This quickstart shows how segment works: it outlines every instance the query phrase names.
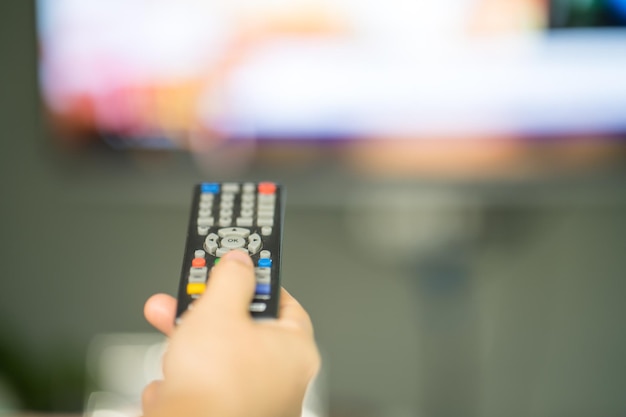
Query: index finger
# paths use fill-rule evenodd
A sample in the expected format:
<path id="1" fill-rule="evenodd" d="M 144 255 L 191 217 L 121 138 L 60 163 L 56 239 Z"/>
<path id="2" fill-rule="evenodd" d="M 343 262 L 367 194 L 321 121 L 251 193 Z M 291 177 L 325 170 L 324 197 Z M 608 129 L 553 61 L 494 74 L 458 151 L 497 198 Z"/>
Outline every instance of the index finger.
<path id="1" fill-rule="evenodd" d="M 147 300 L 144 306 L 144 313 L 145 317 L 150 324 L 167 336 L 170 336 L 174 329 L 174 319 L 176 311 L 176 306 L 177 302 L 175 298 L 166 294 L 155 294 Z"/>

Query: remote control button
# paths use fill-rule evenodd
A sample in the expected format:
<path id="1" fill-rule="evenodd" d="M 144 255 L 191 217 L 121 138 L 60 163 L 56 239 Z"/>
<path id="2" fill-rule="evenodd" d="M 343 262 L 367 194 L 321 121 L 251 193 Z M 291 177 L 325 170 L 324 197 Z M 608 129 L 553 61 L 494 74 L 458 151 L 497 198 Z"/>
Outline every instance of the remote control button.
<path id="1" fill-rule="evenodd" d="M 198 217 L 201 218 L 211 217 L 211 215 L 212 211 L 209 209 L 200 209 L 198 213 Z"/>
<path id="2" fill-rule="evenodd" d="M 191 283 L 187 284 L 187 293 L 190 295 L 203 294 L 206 289 L 206 284 L 202 283 Z"/>
<path id="3" fill-rule="evenodd" d="M 244 193 L 243 195 L 242 193 L 242 199 L 241 197 L 242 202 L 254 202 L 255 200 L 255 194 L 248 193 Z"/>
<path id="4" fill-rule="evenodd" d="M 199 258 L 194 258 L 192 261 L 192 267 L 198 268 L 206 266 L 206 259 L 203 257 Z"/>
<path id="5" fill-rule="evenodd" d="M 222 239 L 220 243 L 222 248 L 233 249 L 239 248 L 243 248 L 245 246 L 246 242 L 245 238 L 238 236 L 229 236 L 222 238 Z"/>
<path id="6" fill-rule="evenodd" d="M 199 204 L 199 209 L 202 210 L 211 210 L 212 206 L 212 202 L 201 201 Z"/>
<path id="7" fill-rule="evenodd" d="M 256 188 L 254 183 L 252 183 L 248 182 L 243 185 L 243 192 L 248 193 L 252 193 L 254 192 Z"/>
<path id="8" fill-rule="evenodd" d="M 207 279 L 206 273 L 205 275 L 192 275 L 190 274 L 188 278 L 188 282 L 191 283 L 202 283 L 202 284 L 206 283 Z"/>
<path id="9" fill-rule="evenodd" d="M 198 235 L 204 236 L 207 235 L 210 229 L 209 227 L 205 227 L 199 226 L 197 229 Z"/>
<path id="10" fill-rule="evenodd" d="M 201 184 L 201 192 L 203 193 L 216 194 L 220 192 L 220 185 L 216 183 L 205 183 Z"/>
<path id="11" fill-rule="evenodd" d="M 272 218 L 274 215 L 274 211 L 272 210 L 264 210 L 260 209 L 258 210 L 257 211 L 257 217 L 262 218 L 260 217 L 267 218 Z"/>
<path id="12" fill-rule="evenodd" d="M 204 248 L 208 251 L 207 252 L 213 255 L 215 255 L 215 253 L 219 246 L 218 243 L 218 235 L 212 233 L 206 237 L 204 244 Z"/>
<path id="13" fill-rule="evenodd" d="M 271 291 L 271 285 L 269 284 L 258 284 L 257 282 L 256 287 L 255 295 L 270 295 Z"/>
<path id="14" fill-rule="evenodd" d="M 240 214 L 241 217 L 253 217 L 254 213 L 255 212 L 251 209 L 253 208 L 244 208 L 242 207 Z"/>
<path id="15" fill-rule="evenodd" d="M 257 219 L 257 225 L 260 226 L 273 226 L 274 223 L 273 218 L 267 217 L 262 217 Z"/>
<path id="16" fill-rule="evenodd" d="M 257 213 L 257 217 L 268 217 L 273 218 L 274 216 L 275 210 L 274 212 L 273 208 L 259 207 L 257 210 L 256 215 Z"/>
<path id="17" fill-rule="evenodd" d="M 223 183 L 222 186 L 222 191 L 225 193 L 238 193 L 240 188 L 238 183 Z"/>
<path id="18" fill-rule="evenodd" d="M 260 267 L 268 267 L 268 268 L 272 266 L 272 260 L 268 258 L 261 258 L 260 260 L 259 258 L 258 265 Z"/>
<path id="19" fill-rule="evenodd" d="M 234 236 L 238 236 L 246 238 L 251 235 L 250 234 L 250 230 L 245 228 L 236 227 L 233 227 L 229 228 L 223 228 L 218 230 L 217 232 L 219 236 L 219 237 Z"/>
<path id="20" fill-rule="evenodd" d="M 233 213 L 233 210 L 230 208 L 222 208 L 220 211 L 220 217 L 223 218 L 232 217 Z"/>
<path id="21" fill-rule="evenodd" d="M 219 219 L 219 226 L 224 227 L 230 226 L 232 223 L 232 218 L 230 217 L 223 217 Z"/>
<path id="22" fill-rule="evenodd" d="M 214 225 L 214 218 L 212 217 L 201 217 L 200 219 L 199 217 L 197 222 L 199 227 L 210 227 Z"/>
<path id="23" fill-rule="evenodd" d="M 255 301 L 256 300 L 268 300 L 272 297 L 270 295 L 256 294 L 254 296 Z"/>
<path id="24" fill-rule="evenodd" d="M 214 194 L 202 193 L 204 194 L 200 194 L 200 201 L 203 202 L 212 203 L 214 200 Z"/>
<path id="25" fill-rule="evenodd" d="M 264 250 L 260 252 L 260 258 L 271 258 L 271 252 L 268 250 Z"/>
<path id="26" fill-rule="evenodd" d="M 221 198 L 221 202 L 222 204 L 225 202 L 234 202 L 235 196 L 234 194 L 230 193 L 226 194 L 222 194 Z"/>
<path id="27" fill-rule="evenodd" d="M 256 283 L 259 284 L 268 284 L 268 286 L 271 282 L 271 278 L 268 274 L 268 276 L 258 276 L 257 274 L 256 279 Z"/>
<path id="28" fill-rule="evenodd" d="M 222 247 L 217 249 L 216 254 L 215 256 L 220 257 L 224 256 L 224 255 L 232 250 L 232 249 Z"/>
<path id="29" fill-rule="evenodd" d="M 266 303 L 258 302 L 254 302 L 252 303 L 251 303 L 249 308 L 251 312 L 263 312 L 267 309 L 267 305 Z"/>
<path id="30" fill-rule="evenodd" d="M 201 277 L 205 278 L 206 277 L 208 272 L 208 268 L 206 266 L 200 267 L 195 267 L 191 266 L 189 270 L 189 276 L 192 277 Z"/>
<path id="31" fill-rule="evenodd" d="M 255 270 L 255 276 L 260 277 L 269 277 L 271 274 L 271 268 L 267 267 L 256 267 Z"/>
<path id="32" fill-rule="evenodd" d="M 241 209 L 244 210 L 253 210 L 254 208 L 254 202 L 245 202 L 245 201 L 241 203 Z"/>
<path id="33" fill-rule="evenodd" d="M 201 250 L 196 250 L 194 253 L 194 257 L 197 258 L 205 258 L 206 254 L 205 251 Z"/>
<path id="34" fill-rule="evenodd" d="M 261 182 L 263 183 L 259 183 L 258 188 L 259 193 L 262 194 L 274 194 L 276 191 L 276 184 L 271 182 Z"/>
<path id="35" fill-rule="evenodd" d="M 270 226 L 264 226 L 263 228 L 262 226 L 261 232 L 263 236 L 268 236 L 272 234 L 272 227 Z"/>
<path id="36" fill-rule="evenodd" d="M 231 201 L 222 201 L 220 204 L 220 209 L 231 209 L 234 207 L 234 203 Z"/>
<path id="37" fill-rule="evenodd" d="M 265 194 L 260 194 L 258 200 L 260 205 L 261 204 L 275 204 L 276 199 L 276 195 L 275 194 L 263 195 Z"/>
<path id="38" fill-rule="evenodd" d="M 257 253 L 261 248 L 262 244 L 261 238 L 257 233 L 250 235 L 249 240 L 248 250 L 253 254 Z"/>
<path id="39" fill-rule="evenodd" d="M 252 227 L 253 225 L 253 218 L 251 217 L 239 217 L 241 218 L 237 218 L 236 223 L 237 226 Z"/>

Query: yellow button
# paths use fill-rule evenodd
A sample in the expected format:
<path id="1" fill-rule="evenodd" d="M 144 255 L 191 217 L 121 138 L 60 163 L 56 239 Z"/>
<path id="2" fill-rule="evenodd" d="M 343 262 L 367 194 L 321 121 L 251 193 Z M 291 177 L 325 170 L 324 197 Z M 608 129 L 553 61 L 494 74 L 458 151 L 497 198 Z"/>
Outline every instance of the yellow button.
<path id="1" fill-rule="evenodd" d="M 206 288 L 206 284 L 204 283 L 189 283 L 187 286 L 187 293 L 190 295 L 198 294 L 202 294 L 205 290 Z"/>

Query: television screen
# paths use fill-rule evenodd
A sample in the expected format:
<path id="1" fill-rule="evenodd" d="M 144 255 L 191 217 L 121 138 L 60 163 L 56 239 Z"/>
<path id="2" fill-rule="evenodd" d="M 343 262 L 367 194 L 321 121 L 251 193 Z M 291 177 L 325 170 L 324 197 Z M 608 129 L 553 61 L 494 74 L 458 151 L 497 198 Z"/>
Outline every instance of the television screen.
<path id="1" fill-rule="evenodd" d="M 316 139 L 401 137 L 407 138 L 515 135 L 525 139 L 593 133 L 610 135 L 626 133 L 626 1 L 536 0 L 452 0 L 448 1 L 406 0 L 379 1 L 333 0 L 38 0 L 41 87 L 45 106 L 55 127 L 69 140 L 82 141 L 100 138 L 125 147 L 189 148 L 192 141 L 210 141 L 220 138 Z"/>

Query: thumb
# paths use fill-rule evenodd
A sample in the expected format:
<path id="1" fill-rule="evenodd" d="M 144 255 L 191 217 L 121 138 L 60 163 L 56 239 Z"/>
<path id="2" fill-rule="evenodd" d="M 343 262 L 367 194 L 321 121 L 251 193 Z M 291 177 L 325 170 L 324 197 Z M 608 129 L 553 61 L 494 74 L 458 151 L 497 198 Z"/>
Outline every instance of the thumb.
<path id="1" fill-rule="evenodd" d="M 220 317 L 226 315 L 231 317 L 238 316 L 249 318 L 249 305 L 254 296 L 255 288 L 255 281 L 254 266 L 251 258 L 246 254 L 240 251 L 234 250 L 224 255 L 216 266 L 212 268 L 207 284 L 207 289 L 201 298 L 197 300 L 194 310 L 205 310 L 207 315 Z"/>

